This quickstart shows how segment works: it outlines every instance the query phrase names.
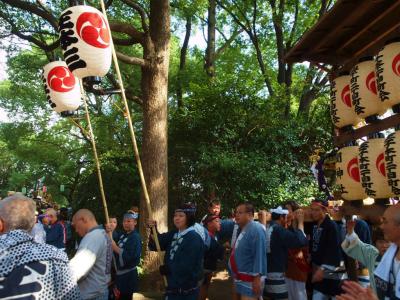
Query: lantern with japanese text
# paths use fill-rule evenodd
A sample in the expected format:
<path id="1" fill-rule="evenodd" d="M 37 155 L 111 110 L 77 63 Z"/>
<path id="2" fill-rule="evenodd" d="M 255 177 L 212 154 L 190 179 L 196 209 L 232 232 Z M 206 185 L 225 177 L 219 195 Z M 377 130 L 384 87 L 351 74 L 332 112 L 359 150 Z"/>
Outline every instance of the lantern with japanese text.
<path id="1" fill-rule="evenodd" d="M 396 39 L 388 42 L 380 51 L 376 57 L 376 78 L 378 93 L 384 107 L 389 108 L 398 105 L 400 102 L 400 40 Z"/>
<path id="2" fill-rule="evenodd" d="M 385 149 L 385 157 L 387 180 L 392 192 L 394 195 L 399 196 L 400 194 L 400 131 L 396 131 L 390 134 L 386 137 L 384 145 Z"/>
<path id="3" fill-rule="evenodd" d="M 367 196 L 371 198 L 378 199 L 390 198 L 390 197 L 394 196 L 388 183 L 386 174 L 384 153 L 385 151 L 384 143 L 385 139 L 381 133 L 378 137 L 372 138 L 360 145 L 358 158 L 361 180 L 361 184 L 364 189 Z"/>
<path id="4" fill-rule="evenodd" d="M 331 81 L 331 115 L 333 122 L 336 127 L 340 128 L 357 124 L 360 120 L 357 115 L 352 105 L 351 93 L 350 88 L 350 84 L 351 76 L 345 73 Z"/>
<path id="5" fill-rule="evenodd" d="M 81 103 L 81 96 L 79 82 L 78 80 L 71 72 L 64 61 L 53 61 L 44 66 L 43 71 L 43 80 L 47 99 L 52 109 L 64 116 L 72 115 L 75 110 L 77 110 Z"/>
<path id="6" fill-rule="evenodd" d="M 354 66 L 350 72 L 351 78 L 350 86 L 352 102 L 356 114 L 361 118 L 365 119 L 368 123 L 372 118 L 382 114 L 387 110 L 382 104 L 378 95 L 375 77 L 375 62 L 373 57 L 366 57 L 359 60 L 359 63 Z"/>
<path id="7" fill-rule="evenodd" d="M 84 5 L 79 5 L 68 8 L 61 15 L 59 22 L 60 42 L 64 57 L 68 67 L 75 76 L 79 78 L 83 78 L 91 76 L 102 76 L 106 75 L 110 68 L 112 55 L 111 42 L 111 36 L 109 27 L 102 13 L 93 7 Z"/>
<path id="8" fill-rule="evenodd" d="M 358 146 L 348 146 L 340 149 L 337 154 L 336 171 L 336 183 L 339 185 L 342 198 L 345 200 L 361 200 L 367 197 L 366 196 L 364 190 L 361 184 L 361 180 L 358 161 Z"/>

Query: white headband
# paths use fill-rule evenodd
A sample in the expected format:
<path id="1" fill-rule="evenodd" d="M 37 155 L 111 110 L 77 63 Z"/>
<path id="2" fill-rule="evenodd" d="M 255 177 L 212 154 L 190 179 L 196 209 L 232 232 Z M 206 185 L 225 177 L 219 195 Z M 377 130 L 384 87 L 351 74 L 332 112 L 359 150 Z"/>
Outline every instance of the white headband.
<path id="1" fill-rule="evenodd" d="M 290 212 L 286 209 L 282 209 L 282 208 L 283 207 L 279 206 L 275 209 L 271 209 L 270 212 L 273 213 L 280 215 L 288 215 L 289 213 Z"/>

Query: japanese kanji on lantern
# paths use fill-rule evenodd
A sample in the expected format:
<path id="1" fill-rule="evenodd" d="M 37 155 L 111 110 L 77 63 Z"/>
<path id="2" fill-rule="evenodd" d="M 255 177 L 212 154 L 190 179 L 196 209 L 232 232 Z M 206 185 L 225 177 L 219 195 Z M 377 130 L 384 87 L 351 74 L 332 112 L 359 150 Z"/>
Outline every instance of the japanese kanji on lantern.
<path id="1" fill-rule="evenodd" d="M 373 57 L 365 57 L 360 59 L 359 63 L 354 66 L 350 72 L 351 78 L 350 88 L 351 92 L 352 104 L 357 115 L 361 118 L 366 119 L 367 122 L 371 121 L 372 117 L 376 117 L 377 115 L 381 115 L 387 110 L 382 104 L 378 95 L 375 72 L 375 62 Z"/>
<path id="2" fill-rule="evenodd" d="M 52 109 L 64 116 L 72 115 L 75 110 L 77 110 L 81 103 L 81 96 L 79 83 L 76 77 L 71 72 L 64 61 L 53 61 L 44 66 L 43 71 L 43 80 L 47 99 Z"/>
<path id="3" fill-rule="evenodd" d="M 351 78 L 349 74 L 343 74 L 331 81 L 331 115 L 333 122 L 336 127 L 340 128 L 357 124 L 360 120 L 357 115 L 353 107 L 352 103 L 350 87 L 350 82 Z"/>
<path id="4" fill-rule="evenodd" d="M 385 159 L 384 155 L 385 149 L 384 144 L 385 140 L 382 134 L 379 137 L 371 138 L 367 141 L 361 144 L 359 148 L 359 154 L 358 158 L 361 180 L 361 184 L 364 189 L 367 196 L 371 198 L 378 199 L 390 198 L 394 195 L 388 183 L 385 166 Z"/>
<path id="5" fill-rule="evenodd" d="M 386 171 L 389 187 L 390 185 L 391 190 L 394 195 L 399 196 L 400 194 L 400 131 L 396 131 L 386 137 L 384 145 L 385 149 L 385 155 Z"/>
<path id="6" fill-rule="evenodd" d="M 364 190 L 361 184 L 361 178 L 359 169 L 358 158 L 358 146 L 348 146 L 340 149 L 337 154 L 336 171 L 336 184 L 340 187 L 341 195 L 344 200 L 361 200 L 367 197 L 366 196 Z"/>
<path id="7" fill-rule="evenodd" d="M 112 56 L 111 41 L 111 36 L 109 27 L 102 13 L 93 7 L 84 5 L 69 7 L 62 14 L 59 21 L 60 42 L 64 57 L 68 67 L 75 76 L 79 78 L 84 78 L 90 76 L 105 76 L 110 69 Z"/>
<path id="8" fill-rule="evenodd" d="M 400 40 L 392 40 L 387 43 L 380 51 L 376 57 L 376 77 L 378 93 L 384 107 L 389 108 L 394 106 L 400 103 Z"/>

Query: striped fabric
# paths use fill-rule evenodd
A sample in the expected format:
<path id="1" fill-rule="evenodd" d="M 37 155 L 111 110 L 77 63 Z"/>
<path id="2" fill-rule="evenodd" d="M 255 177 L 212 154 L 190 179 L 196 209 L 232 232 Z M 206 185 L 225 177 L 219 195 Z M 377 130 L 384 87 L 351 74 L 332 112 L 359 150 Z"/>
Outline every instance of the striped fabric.
<path id="1" fill-rule="evenodd" d="M 285 280 L 284 273 L 267 273 L 264 290 L 264 296 L 269 298 L 273 300 L 278 299 L 288 299 L 288 289 Z"/>
<path id="2" fill-rule="evenodd" d="M 369 287 L 370 285 L 370 280 L 369 276 L 363 276 L 359 275 L 357 278 L 360 285 L 364 287 Z"/>

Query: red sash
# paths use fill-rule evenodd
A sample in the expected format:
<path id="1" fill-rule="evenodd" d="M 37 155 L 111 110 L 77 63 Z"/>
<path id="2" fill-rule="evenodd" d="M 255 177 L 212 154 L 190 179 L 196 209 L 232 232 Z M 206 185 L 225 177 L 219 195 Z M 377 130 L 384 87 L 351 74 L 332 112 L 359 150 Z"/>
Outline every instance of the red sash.
<path id="1" fill-rule="evenodd" d="M 253 282 L 255 276 L 247 274 L 241 273 L 238 270 L 236 262 L 234 257 L 235 255 L 235 248 L 237 240 L 237 238 L 232 249 L 229 261 L 230 263 L 231 269 L 235 278 L 242 281 L 247 282 Z"/>

